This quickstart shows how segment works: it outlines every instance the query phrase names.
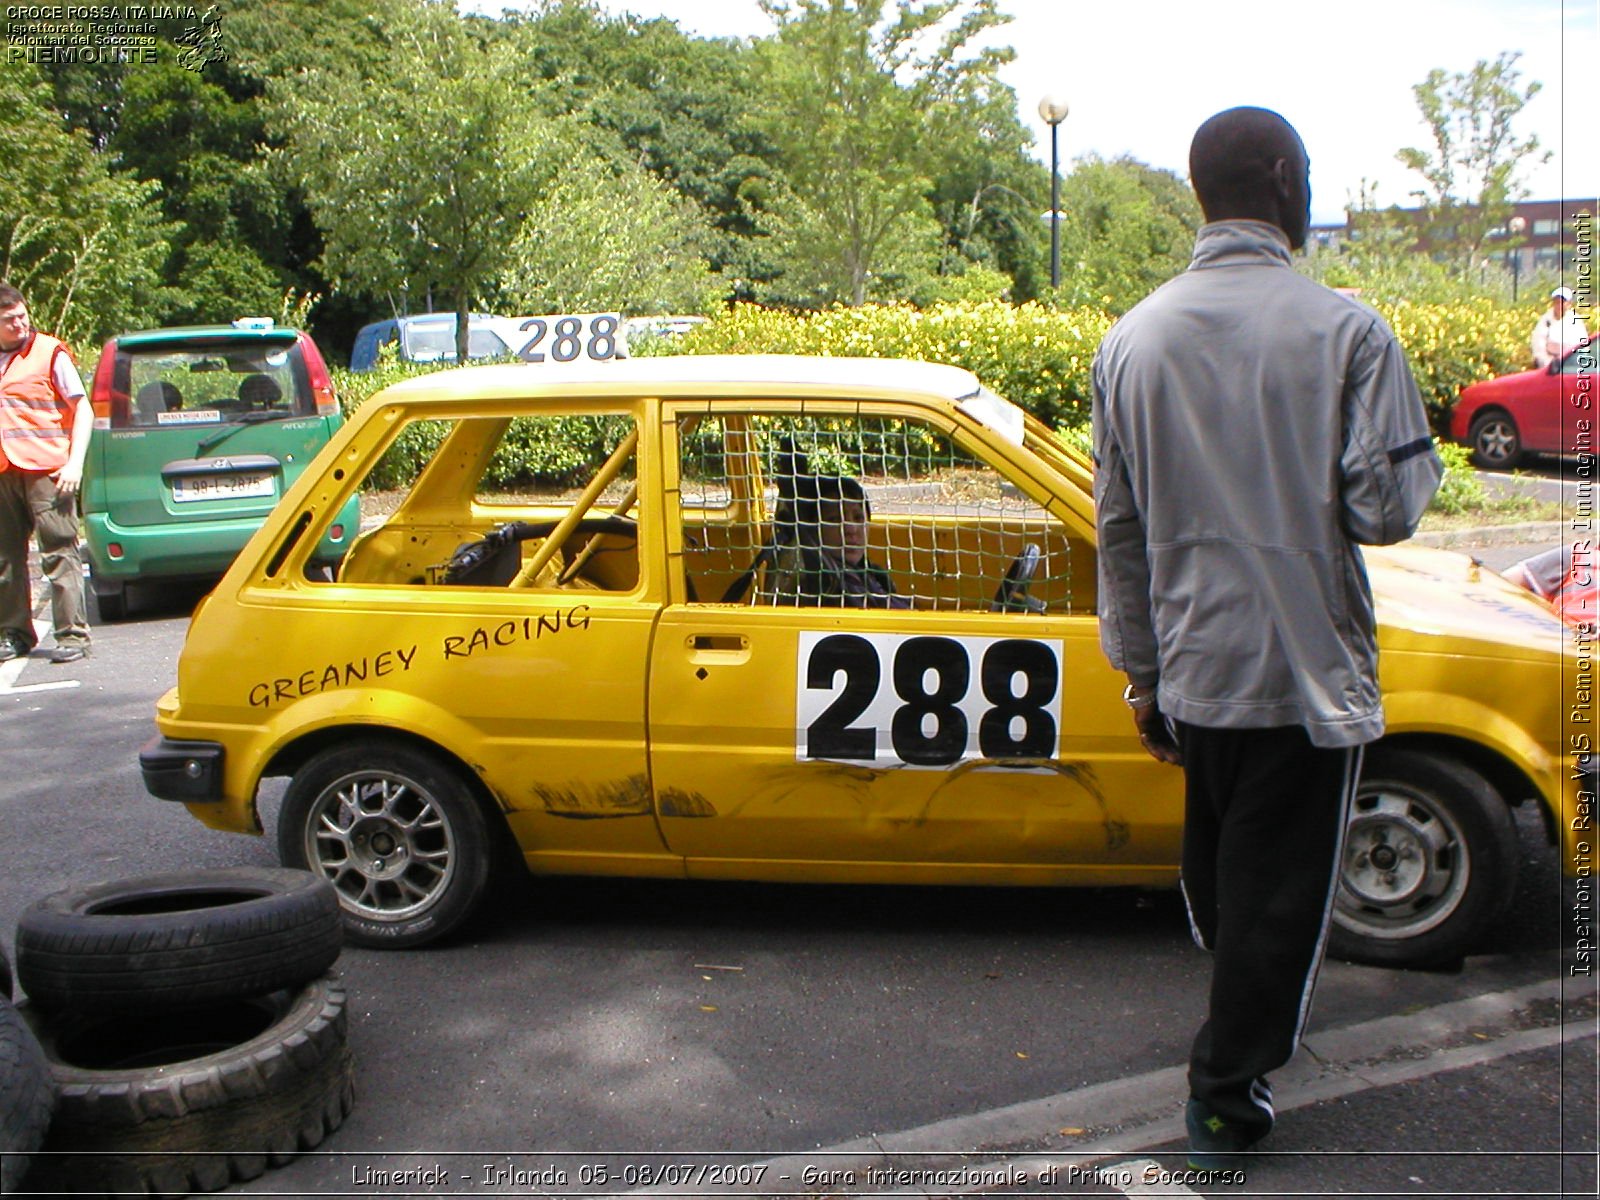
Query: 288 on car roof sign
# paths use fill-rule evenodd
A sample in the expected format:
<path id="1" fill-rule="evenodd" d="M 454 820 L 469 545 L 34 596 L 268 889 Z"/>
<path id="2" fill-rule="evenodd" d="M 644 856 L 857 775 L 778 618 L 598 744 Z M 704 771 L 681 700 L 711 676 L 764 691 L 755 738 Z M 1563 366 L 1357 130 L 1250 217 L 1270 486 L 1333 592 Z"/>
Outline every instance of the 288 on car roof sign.
<path id="1" fill-rule="evenodd" d="M 610 360 L 627 351 L 621 336 L 622 319 L 618 312 L 516 318 L 508 319 L 517 322 L 517 333 L 524 341 L 509 341 L 518 357 L 529 363 L 565 363 L 585 359 L 598 362 Z"/>

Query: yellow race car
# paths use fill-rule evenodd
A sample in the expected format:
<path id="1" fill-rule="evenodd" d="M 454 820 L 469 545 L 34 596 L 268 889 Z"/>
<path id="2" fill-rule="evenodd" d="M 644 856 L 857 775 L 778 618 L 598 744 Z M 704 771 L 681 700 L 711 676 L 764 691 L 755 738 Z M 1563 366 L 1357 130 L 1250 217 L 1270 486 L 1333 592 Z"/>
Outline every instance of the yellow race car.
<path id="1" fill-rule="evenodd" d="M 326 874 L 339 892 L 352 942 L 415 947 L 451 932 L 472 913 L 507 837 L 532 872 L 774 881 L 1166 887 L 1176 882 L 1182 815 L 1181 773 L 1145 756 L 1099 643 L 1090 465 L 1046 428 L 957 368 L 905 361 L 743 356 L 463 368 L 415 379 L 374 395 L 313 463 L 198 610 L 141 764 L 148 789 L 218 829 L 260 832 L 255 795 L 264 776 L 289 776 L 277 832 L 282 860 Z M 1460 555 L 1404 548 L 1366 554 L 1379 608 L 1388 735 L 1369 752 L 1337 899 L 1334 952 L 1388 964 L 1437 962 L 1468 952 L 1511 899 L 1518 854 L 1510 807 L 1534 801 L 1572 876 L 1587 872 L 1592 836 L 1584 658 L 1549 607 Z M 314 561 L 325 529 L 360 494 L 368 516 L 336 573 Z"/>

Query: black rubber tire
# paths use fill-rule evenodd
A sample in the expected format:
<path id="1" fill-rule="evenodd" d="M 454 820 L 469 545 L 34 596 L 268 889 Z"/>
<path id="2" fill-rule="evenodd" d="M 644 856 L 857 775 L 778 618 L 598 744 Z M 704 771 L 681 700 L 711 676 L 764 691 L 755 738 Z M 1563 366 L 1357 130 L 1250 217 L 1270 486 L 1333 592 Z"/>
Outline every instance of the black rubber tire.
<path id="1" fill-rule="evenodd" d="M 1472 949 L 1504 914 L 1514 894 L 1520 854 L 1516 832 L 1507 803 L 1481 774 L 1463 764 L 1430 752 L 1377 746 L 1368 753 L 1348 827 L 1328 952 L 1345 960 L 1379 965 L 1424 968 L 1455 962 Z"/>
<path id="2" fill-rule="evenodd" d="M 99 618 L 102 622 L 109 623 L 124 620 L 128 612 L 128 584 L 108 582 L 95 575 L 92 564 L 90 570 L 90 589 L 95 599 Z"/>
<path id="3" fill-rule="evenodd" d="M 13 1195 L 32 1162 L 30 1155 L 44 1144 L 55 1101 L 54 1086 L 46 1059 L 32 1031 L 8 1001 L 0 1000 L 0 1194 Z"/>
<path id="4" fill-rule="evenodd" d="M 1514 419 L 1505 411 L 1495 410 L 1478 415 L 1471 424 L 1468 437 L 1472 461 L 1479 467 L 1500 470 L 1510 470 L 1519 465 L 1524 457 L 1520 434 Z"/>
<path id="5" fill-rule="evenodd" d="M 346 996 L 336 976 L 331 974 L 299 988 L 192 1009 L 176 1009 L 131 1023 L 110 1014 L 45 1013 L 26 1005 L 22 1010 L 42 1046 L 56 1089 L 56 1112 L 30 1182 L 44 1190 L 90 1190 L 98 1194 L 177 1195 L 217 1190 L 236 1180 L 249 1180 L 316 1147 L 343 1122 L 354 1101 L 352 1056 L 347 1043 Z"/>
<path id="6" fill-rule="evenodd" d="M 338 902 L 327 882 L 307 872 L 275 868 L 239 867 L 156 875 L 69 888 L 41 899 L 22 913 L 17 928 L 17 977 L 25 993 L 36 1007 L 137 1012 L 243 997 L 301 985 L 322 975 L 338 958 L 343 938 Z"/>
<path id="7" fill-rule="evenodd" d="M 13 976 L 10 962 L 3 950 L 0 950 L 0 1000 L 10 1000 L 13 995 Z"/>
<path id="8" fill-rule="evenodd" d="M 278 821 L 279 856 L 286 866 L 308 868 L 330 879 L 343 909 L 347 942 L 382 949 L 412 948 L 435 941 L 454 931 L 480 903 L 489 884 L 493 856 L 487 816 L 462 773 L 441 758 L 402 740 L 376 736 L 355 739 L 312 756 L 293 776 L 285 793 Z"/>

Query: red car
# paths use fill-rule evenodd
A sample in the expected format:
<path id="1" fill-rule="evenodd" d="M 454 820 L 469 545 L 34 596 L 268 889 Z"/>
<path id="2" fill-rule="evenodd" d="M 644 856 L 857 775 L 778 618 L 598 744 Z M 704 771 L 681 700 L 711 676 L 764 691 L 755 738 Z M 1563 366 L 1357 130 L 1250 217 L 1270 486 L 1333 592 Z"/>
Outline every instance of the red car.
<path id="1" fill-rule="evenodd" d="M 1600 403 L 1596 396 L 1596 342 L 1592 339 L 1546 368 L 1526 371 L 1472 384 L 1463 389 L 1451 412 L 1450 438 L 1471 447 L 1473 461 L 1480 467 L 1511 470 L 1528 454 L 1574 455 L 1595 452 Z"/>

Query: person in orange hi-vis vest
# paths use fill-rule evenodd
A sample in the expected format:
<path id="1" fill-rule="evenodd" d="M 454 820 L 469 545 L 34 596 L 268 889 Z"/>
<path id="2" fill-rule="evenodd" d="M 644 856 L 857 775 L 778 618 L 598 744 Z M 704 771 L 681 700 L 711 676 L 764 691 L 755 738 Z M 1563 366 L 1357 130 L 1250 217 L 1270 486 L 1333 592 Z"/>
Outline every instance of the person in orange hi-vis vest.
<path id="1" fill-rule="evenodd" d="M 59 340 L 33 329 L 23 295 L 9 284 L 0 282 L 0 662 L 30 654 L 35 644 L 28 562 L 28 539 L 37 535 L 43 572 L 51 586 L 55 644 L 49 659 L 58 664 L 85 658 L 90 648 L 82 558 L 79 549 L 77 499 L 93 425 L 92 409 L 78 371 L 68 350 Z"/>

